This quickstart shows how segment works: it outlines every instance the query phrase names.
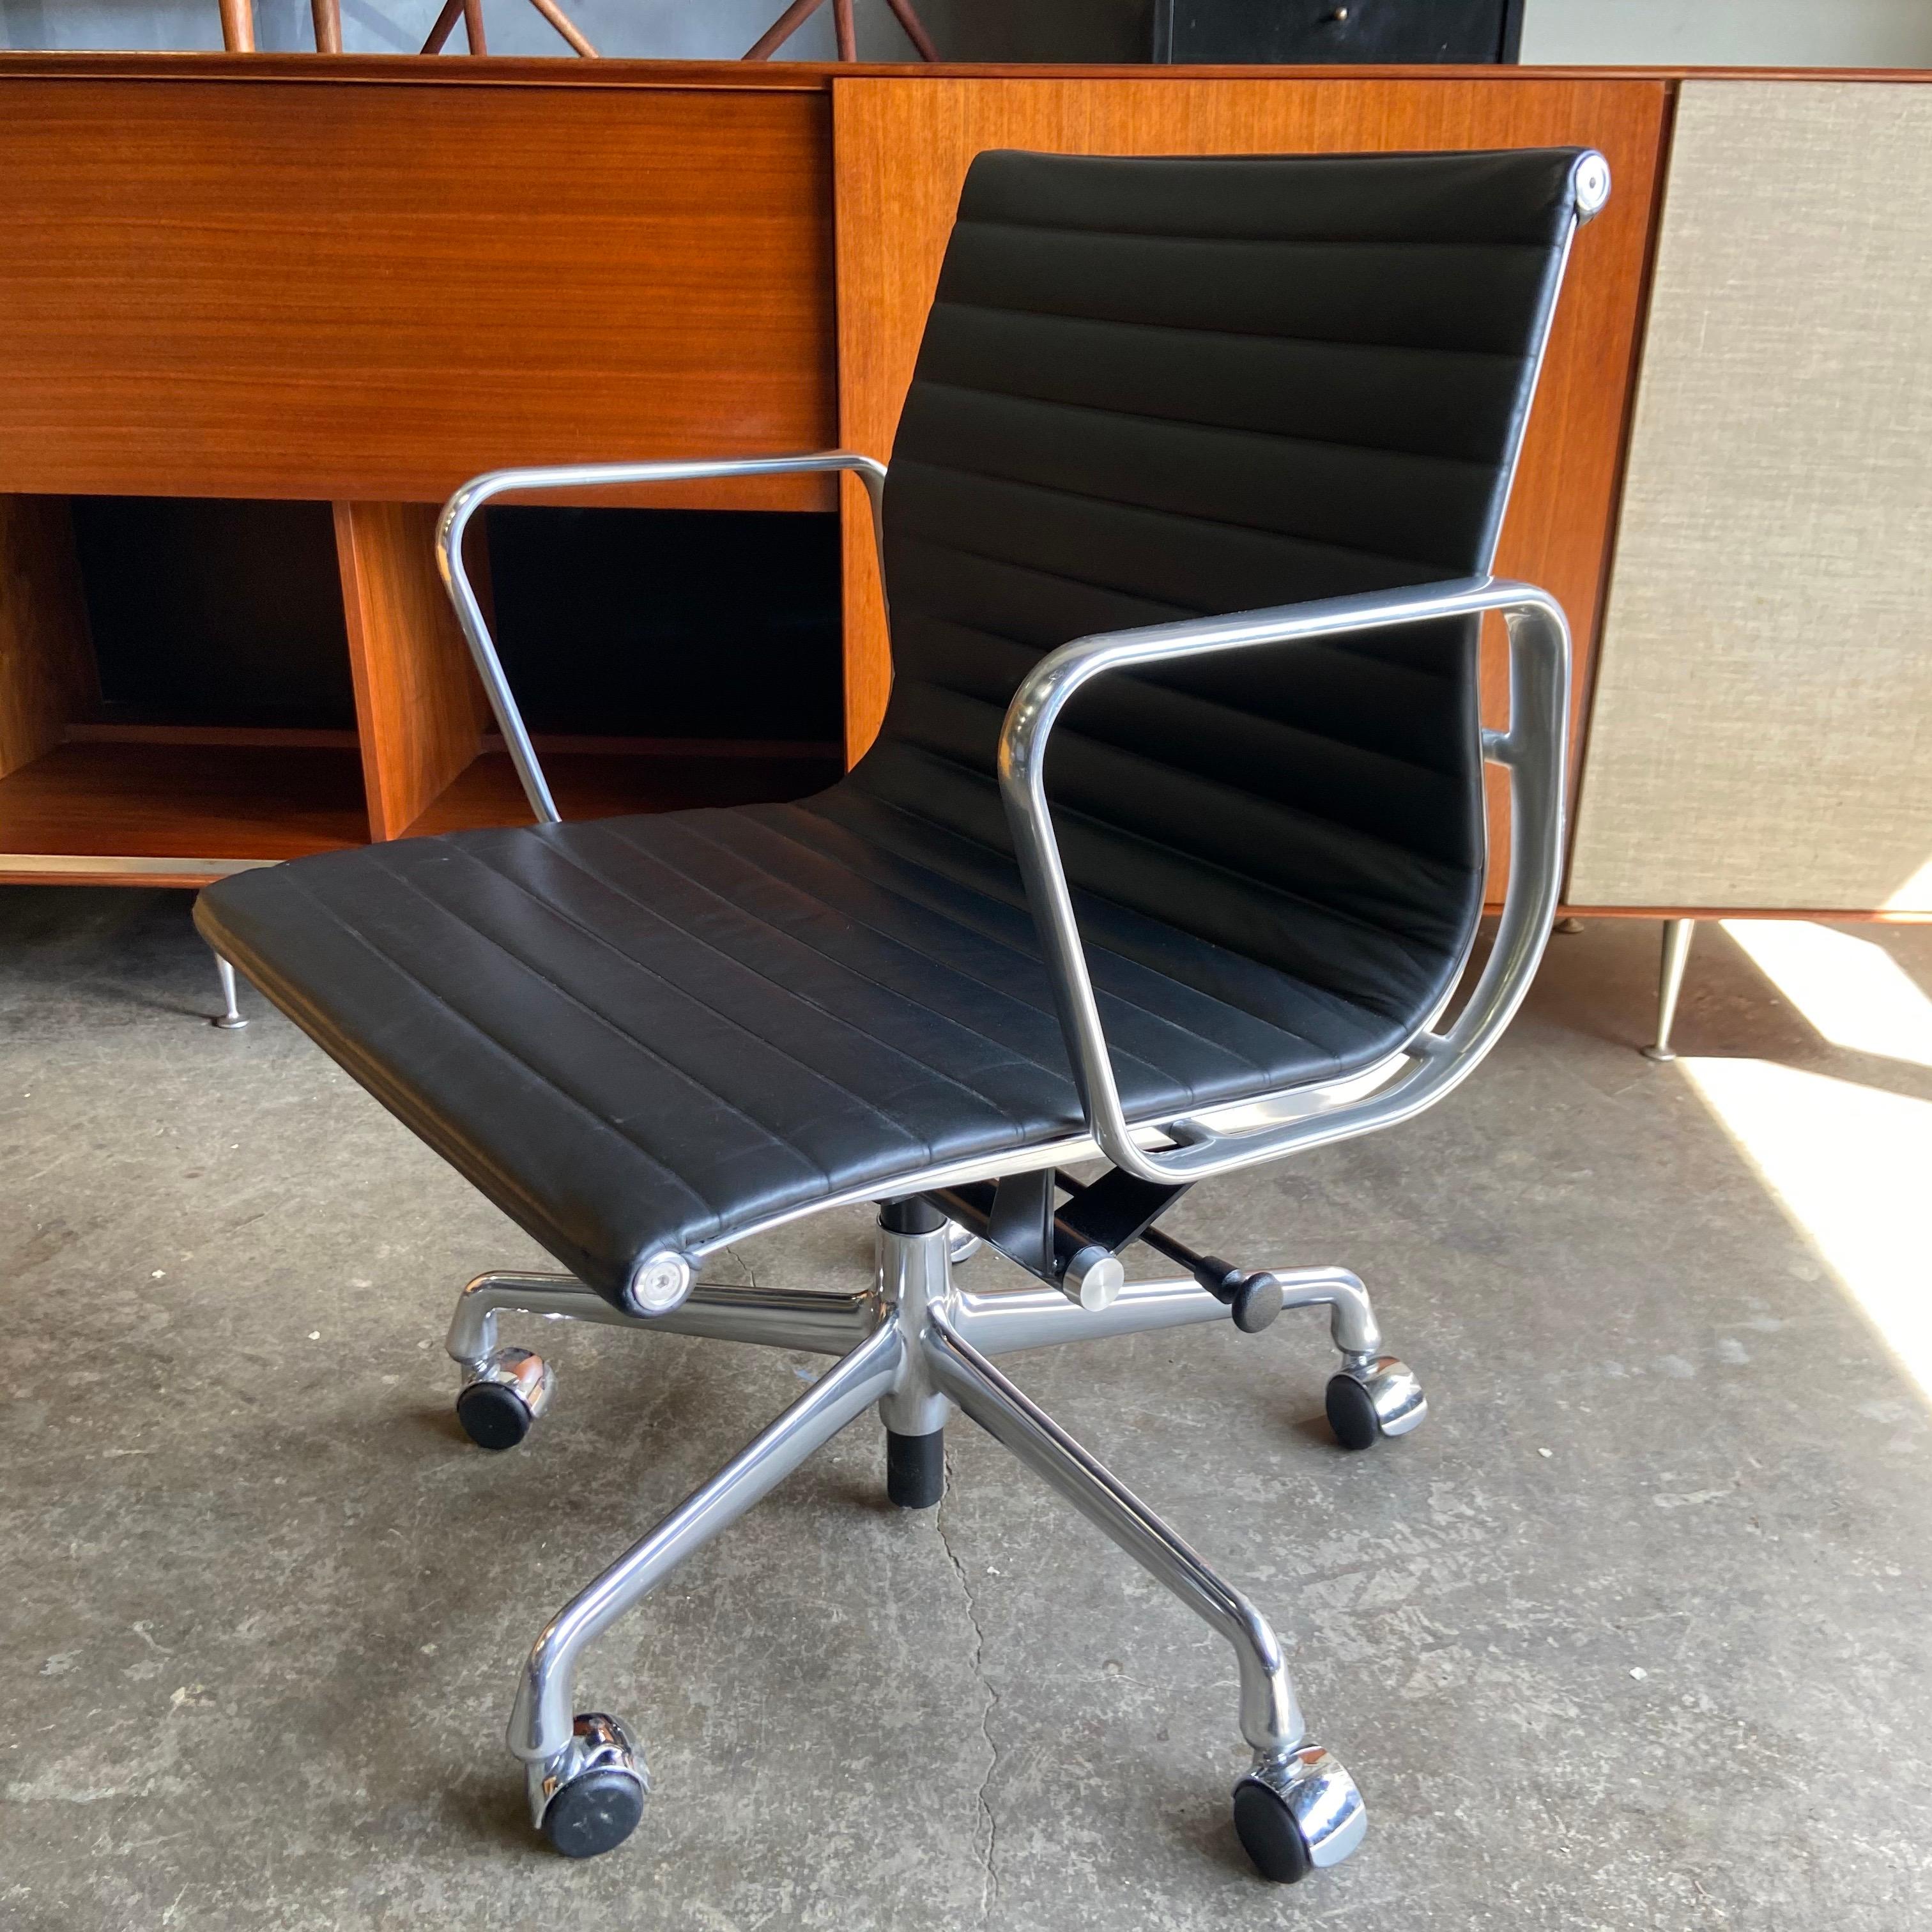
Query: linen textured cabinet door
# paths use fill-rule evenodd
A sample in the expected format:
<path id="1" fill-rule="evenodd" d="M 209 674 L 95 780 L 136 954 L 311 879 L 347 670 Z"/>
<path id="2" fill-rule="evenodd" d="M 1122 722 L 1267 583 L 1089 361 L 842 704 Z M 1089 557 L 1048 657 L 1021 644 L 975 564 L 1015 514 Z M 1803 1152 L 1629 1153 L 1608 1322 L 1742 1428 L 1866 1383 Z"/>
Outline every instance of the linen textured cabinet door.
<path id="1" fill-rule="evenodd" d="M 1689 80 L 1681 91 L 1616 552 L 1599 662 L 1568 897 L 1577 908 L 1661 912 L 1905 916 L 1932 913 L 1932 86 L 1900 82 Z"/>

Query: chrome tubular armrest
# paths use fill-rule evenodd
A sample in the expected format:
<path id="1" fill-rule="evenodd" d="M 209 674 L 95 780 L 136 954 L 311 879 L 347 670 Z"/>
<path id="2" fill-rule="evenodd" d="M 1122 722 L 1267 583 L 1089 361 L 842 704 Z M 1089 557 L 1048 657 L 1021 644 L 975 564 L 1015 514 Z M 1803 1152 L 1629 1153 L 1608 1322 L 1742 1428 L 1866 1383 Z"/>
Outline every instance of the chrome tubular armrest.
<path id="1" fill-rule="evenodd" d="M 1046 656 L 1017 688 L 1004 721 L 999 747 L 999 779 L 1024 885 L 1048 966 L 1079 1094 L 1094 1140 L 1115 1166 L 1156 1184 L 1193 1181 L 1393 1124 L 1434 1103 L 1473 1070 L 1513 1016 L 1534 972 L 1556 914 L 1562 854 L 1570 640 L 1563 610 L 1547 592 L 1521 583 L 1473 578 L 1389 592 L 1365 593 L 1222 617 L 1186 620 L 1076 640 Z M 1250 1132 L 1217 1132 L 1184 1118 L 1162 1126 L 1171 1148 L 1148 1148 L 1125 1118 L 1054 828 L 1044 779 L 1051 730 L 1065 704 L 1087 682 L 1103 673 L 1236 649 L 1307 640 L 1493 610 L 1505 614 L 1510 639 L 1510 722 L 1507 732 L 1483 732 L 1484 758 L 1509 769 L 1512 806 L 1510 872 L 1494 946 L 1470 999 L 1447 1031 L 1420 1030 L 1402 1049 L 1412 1063 L 1378 1090 L 1330 1110 Z"/>
<path id="2" fill-rule="evenodd" d="M 775 456 L 685 460 L 675 460 L 508 469 L 488 472 L 467 482 L 447 501 L 439 522 L 436 544 L 439 568 L 523 788 L 538 823 L 557 824 L 560 818 L 463 561 L 462 545 L 466 527 L 478 508 L 506 493 L 569 490 L 721 478 L 766 476 L 808 472 L 851 471 L 867 488 L 875 543 L 880 547 L 883 584 L 883 488 L 886 469 L 880 461 L 855 452 L 832 450 Z"/>

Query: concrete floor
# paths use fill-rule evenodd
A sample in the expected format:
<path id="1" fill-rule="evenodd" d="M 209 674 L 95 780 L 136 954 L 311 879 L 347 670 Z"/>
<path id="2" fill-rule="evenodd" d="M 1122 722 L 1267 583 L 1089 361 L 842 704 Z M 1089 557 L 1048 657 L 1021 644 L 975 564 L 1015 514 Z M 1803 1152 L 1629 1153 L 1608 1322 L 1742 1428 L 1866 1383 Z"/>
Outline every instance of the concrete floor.
<path id="1" fill-rule="evenodd" d="M 210 1030 L 214 980 L 178 896 L 18 888 L 0 896 L 0 1923 L 14 1932 L 134 1928 L 1713 1928 L 1887 1932 L 1932 1922 L 1932 1436 L 1927 1400 L 1692 1077 L 1642 1060 L 1658 928 L 1603 923 L 1556 941 L 1524 1018 L 1468 1088 L 1410 1127 L 1190 1196 L 1178 1224 L 1247 1262 L 1343 1259 L 1362 1272 L 1433 1405 L 1420 1434 L 1352 1458 L 1318 1420 L 1329 1358 L 1318 1317 L 1291 1316 L 1260 1339 L 1216 1329 L 1015 1359 L 1014 1374 L 1277 1620 L 1316 1730 L 1358 1775 L 1374 1820 L 1358 1858 L 1292 1892 L 1253 1880 L 1231 1834 L 1226 1793 L 1242 1765 L 1226 1650 L 970 1426 L 956 1426 L 944 1509 L 902 1516 L 883 1502 L 879 1432 L 860 1424 L 602 1644 L 580 1688 L 638 1729 L 658 1782 L 639 1835 L 610 1858 L 572 1865 L 533 1839 L 501 1735 L 518 1660 L 545 1615 L 796 1394 L 807 1360 L 713 1344 L 546 1329 L 560 1396 L 530 1444 L 491 1457 L 455 1433 L 440 1336 L 462 1280 L 536 1252 L 248 991 L 246 1032 Z M 1680 1030 L 1686 1054 L 1771 1063 L 1926 1114 L 1932 1074 L 1907 1056 L 1828 1046 L 1722 931 L 1700 936 Z M 867 1218 L 855 1212 L 742 1252 L 759 1280 L 826 1281 L 867 1266 Z M 1932 930 L 1863 934 L 1932 988 Z"/>

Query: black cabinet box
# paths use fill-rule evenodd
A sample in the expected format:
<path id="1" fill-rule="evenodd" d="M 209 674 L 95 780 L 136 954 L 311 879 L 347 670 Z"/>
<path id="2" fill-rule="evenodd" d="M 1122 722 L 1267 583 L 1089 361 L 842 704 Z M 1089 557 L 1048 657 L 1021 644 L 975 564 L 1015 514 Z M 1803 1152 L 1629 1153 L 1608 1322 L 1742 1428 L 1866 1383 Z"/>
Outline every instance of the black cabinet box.
<path id="1" fill-rule="evenodd" d="M 1516 61 L 1520 40 L 1522 0 L 1156 0 L 1152 53 L 1154 61 L 1181 64 L 1491 64 Z"/>

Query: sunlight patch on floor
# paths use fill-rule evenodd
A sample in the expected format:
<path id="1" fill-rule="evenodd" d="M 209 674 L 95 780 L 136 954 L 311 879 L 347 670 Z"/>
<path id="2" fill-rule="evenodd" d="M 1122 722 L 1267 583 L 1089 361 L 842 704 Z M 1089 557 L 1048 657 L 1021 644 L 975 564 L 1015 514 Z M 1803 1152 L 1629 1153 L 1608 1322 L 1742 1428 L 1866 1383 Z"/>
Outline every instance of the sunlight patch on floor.
<path id="1" fill-rule="evenodd" d="M 1928 1396 L 1932 1396 L 1932 1103 L 1761 1060 L 1684 1058 L 1676 1064 Z"/>
<path id="2" fill-rule="evenodd" d="M 1932 1000 L 1888 952 L 1874 940 L 1834 928 L 1804 921 L 1734 920 L 1721 922 L 1726 933 L 1827 1041 L 1845 1048 L 1932 1068 Z"/>
<path id="3" fill-rule="evenodd" d="M 1932 1102 L 1849 1079 L 1759 1059 L 1684 1057 L 1676 1065 L 1794 1222 L 1806 1235 L 1924 1392 L 1932 1397 Z M 1932 1068 L 1932 1001 L 1886 951 L 1870 940 L 1808 922 L 1726 921 L 1726 930 L 1826 1041 L 1853 1052 Z"/>

